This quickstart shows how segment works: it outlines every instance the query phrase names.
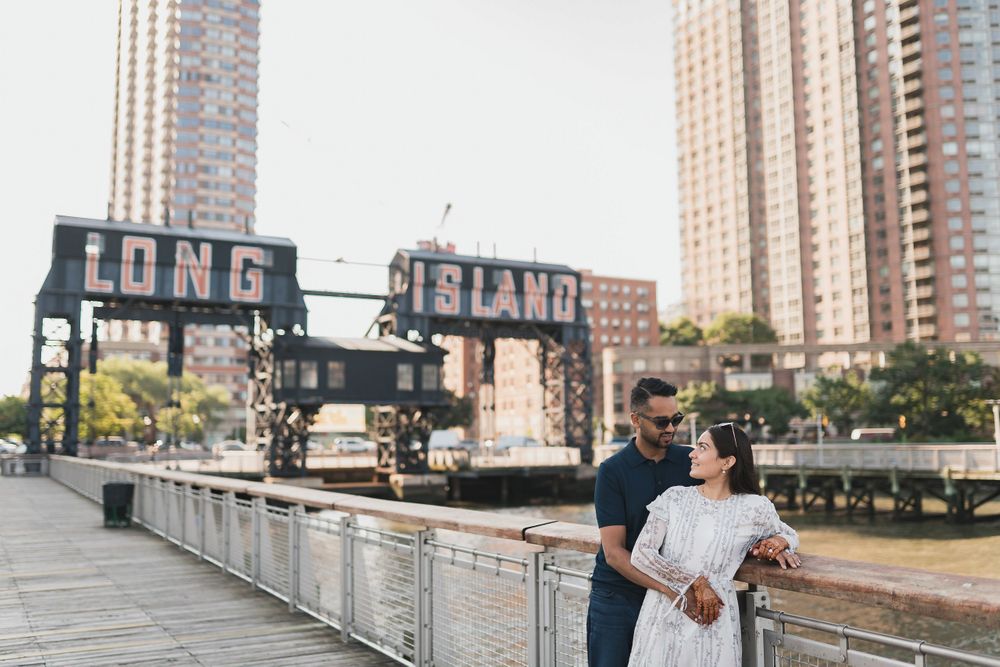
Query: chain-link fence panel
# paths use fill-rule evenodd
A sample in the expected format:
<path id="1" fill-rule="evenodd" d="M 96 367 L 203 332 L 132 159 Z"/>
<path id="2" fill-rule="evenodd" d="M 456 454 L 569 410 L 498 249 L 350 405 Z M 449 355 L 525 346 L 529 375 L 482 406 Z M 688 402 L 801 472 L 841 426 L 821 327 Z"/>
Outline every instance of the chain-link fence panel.
<path id="1" fill-rule="evenodd" d="M 225 536 L 223 530 L 224 526 L 225 498 L 223 494 L 209 493 L 205 500 L 204 513 L 202 519 L 205 523 L 204 528 L 205 537 L 203 555 L 207 559 L 221 566 L 224 562 L 224 552 Z"/>
<path id="2" fill-rule="evenodd" d="M 415 643 L 414 604 L 415 587 L 413 550 L 415 541 L 413 536 L 368 528 L 350 526 L 352 544 L 351 569 L 352 631 L 357 635 L 375 644 L 391 655 L 412 662 Z"/>
<path id="3" fill-rule="evenodd" d="M 242 499 L 237 499 L 229 505 L 229 513 L 230 519 L 228 529 L 229 533 L 227 563 L 228 568 L 237 575 L 249 580 L 253 575 L 253 510 L 250 502 Z"/>
<path id="4" fill-rule="evenodd" d="M 259 533 L 259 554 L 260 564 L 258 570 L 259 577 L 258 584 L 281 599 L 287 600 L 290 592 L 289 585 L 290 561 L 289 536 L 289 512 L 284 509 L 260 505 L 258 509 Z"/>
<path id="5" fill-rule="evenodd" d="M 554 650 L 552 663 L 557 666 L 585 667 L 587 663 L 586 626 L 590 590 L 589 572 L 567 569 L 552 565 L 547 565 L 543 574 L 545 603 L 552 635 L 549 641 Z"/>
<path id="6" fill-rule="evenodd" d="M 298 579 L 298 605 L 339 628 L 342 621 L 342 589 L 343 547 L 340 522 L 319 517 L 301 514 L 296 517 L 299 528 Z"/>
<path id="7" fill-rule="evenodd" d="M 529 637 L 527 561 L 429 541 L 427 553 L 431 559 L 431 644 L 434 664 L 459 667 L 499 666 L 516 667 L 529 665 Z"/>

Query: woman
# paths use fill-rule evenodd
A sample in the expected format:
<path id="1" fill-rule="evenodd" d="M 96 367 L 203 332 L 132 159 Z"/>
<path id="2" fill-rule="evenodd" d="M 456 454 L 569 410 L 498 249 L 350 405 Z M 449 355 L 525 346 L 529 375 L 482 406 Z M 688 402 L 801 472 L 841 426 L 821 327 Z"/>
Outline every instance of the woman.
<path id="1" fill-rule="evenodd" d="M 691 477 L 705 481 L 701 486 L 669 488 L 648 506 L 649 517 L 632 551 L 631 562 L 638 569 L 668 586 L 678 594 L 673 598 L 653 590 L 647 590 L 636 627 L 629 665 L 643 667 L 727 667 L 741 663 L 740 621 L 733 577 L 749 551 L 760 558 L 779 561 L 783 567 L 797 567 L 800 562 L 794 552 L 799 542 L 794 530 L 781 522 L 772 503 L 759 493 L 748 435 L 731 423 L 714 425 L 701 435 L 691 455 Z"/>

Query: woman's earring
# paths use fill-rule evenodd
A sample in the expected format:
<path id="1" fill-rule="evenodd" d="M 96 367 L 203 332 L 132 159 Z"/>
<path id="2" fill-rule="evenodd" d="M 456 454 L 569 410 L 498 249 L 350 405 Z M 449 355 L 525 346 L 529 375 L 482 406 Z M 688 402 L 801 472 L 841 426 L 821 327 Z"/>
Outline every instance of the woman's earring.
<path id="1" fill-rule="evenodd" d="M 722 473 L 725 474 L 727 473 L 727 469 L 723 468 Z"/>

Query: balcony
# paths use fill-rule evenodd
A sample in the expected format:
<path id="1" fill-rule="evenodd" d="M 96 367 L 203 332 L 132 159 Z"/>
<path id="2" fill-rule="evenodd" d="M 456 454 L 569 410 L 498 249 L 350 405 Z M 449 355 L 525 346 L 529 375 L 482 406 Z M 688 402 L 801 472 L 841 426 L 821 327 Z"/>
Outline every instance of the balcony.
<path id="1" fill-rule="evenodd" d="M 914 97 L 906 100 L 904 108 L 907 115 L 923 111 L 924 107 L 922 97 Z"/>
<path id="2" fill-rule="evenodd" d="M 924 128 L 924 116 L 915 116 L 907 119 L 905 125 L 905 129 L 907 133 L 915 130 L 919 130 Z"/>
<path id="3" fill-rule="evenodd" d="M 911 187 L 918 186 L 926 184 L 927 180 L 926 172 L 922 170 L 910 172 L 908 182 Z"/>
<path id="4" fill-rule="evenodd" d="M 923 242 L 929 240 L 930 236 L 930 228 L 927 226 L 923 226 L 918 229 L 914 229 L 911 235 L 911 239 L 913 243 L 918 243 Z"/>
<path id="5" fill-rule="evenodd" d="M 918 319 L 927 319 L 935 317 L 937 313 L 936 309 L 936 305 L 930 304 L 917 306 L 915 309 L 913 309 Z"/>
<path id="6" fill-rule="evenodd" d="M 926 208 L 922 208 L 913 211 L 910 217 L 910 221 L 915 225 L 927 222 L 930 217 L 929 212 Z"/>
<path id="7" fill-rule="evenodd" d="M 913 5 L 901 10 L 899 16 L 899 21 L 901 25 L 907 25 L 919 19 L 919 8 L 917 4 L 913 4 Z"/>
<path id="8" fill-rule="evenodd" d="M 904 26 L 901 31 L 900 36 L 905 48 L 905 45 L 915 39 L 919 40 L 921 29 L 919 22 Z"/>
<path id="9" fill-rule="evenodd" d="M 922 187 L 911 187 L 910 192 L 910 197 L 909 202 L 911 206 L 916 207 L 927 203 L 928 199 L 928 194 L 926 189 Z"/>
<path id="10" fill-rule="evenodd" d="M 909 95 L 914 95 L 923 89 L 923 84 L 922 77 L 916 77 L 908 79 L 904 84 L 904 94 Z"/>
<path id="11" fill-rule="evenodd" d="M 932 278 L 934 274 L 933 267 L 930 265 L 923 265 L 925 266 L 918 267 L 914 270 L 913 277 L 916 281 L 926 280 Z"/>
<path id="12" fill-rule="evenodd" d="M 926 324 L 920 324 L 917 330 L 918 336 L 922 339 L 932 339 L 937 337 L 937 325 L 928 323 Z"/>
<path id="13" fill-rule="evenodd" d="M 908 165 L 911 169 L 924 166 L 927 161 L 926 154 L 922 152 L 918 152 L 909 154 L 908 159 Z"/>
<path id="14" fill-rule="evenodd" d="M 919 300 L 931 299 L 934 298 L 935 292 L 933 285 L 926 285 L 917 287 L 914 291 L 914 297 Z"/>
<path id="15" fill-rule="evenodd" d="M 928 245 L 922 245 L 919 247 L 914 248 L 913 252 L 912 257 L 915 262 L 920 262 L 924 261 L 929 260 L 931 255 L 930 248 Z"/>
<path id="16" fill-rule="evenodd" d="M 904 64 L 910 61 L 914 58 L 919 58 L 922 52 L 920 40 L 903 45 L 902 51 L 902 57 Z"/>

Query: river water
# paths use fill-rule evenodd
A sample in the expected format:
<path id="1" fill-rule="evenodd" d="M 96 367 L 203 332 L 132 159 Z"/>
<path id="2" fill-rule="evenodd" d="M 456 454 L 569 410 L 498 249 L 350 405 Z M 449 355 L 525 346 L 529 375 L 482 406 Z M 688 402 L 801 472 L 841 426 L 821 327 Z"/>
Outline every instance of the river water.
<path id="1" fill-rule="evenodd" d="M 879 513 L 873 520 L 832 516 L 819 512 L 806 514 L 785 511 L 780 513 L 783 519 L 799 533 L 804 566 L 808 568 L 808 554 L 814 554 L 881 564 L 889 568 L 903 566 L 938 572 L 1000 579 L 1000 521 L 995 520 L 966 526 L 949 525 L 940 519 L 926 519 L 922 521 L 894 521 L 888 516 Z M 1000 657 L 1000 633 L 982 628 L 776 589 L 769 589 L 774 609 L 881 632 L 984 653 Z M 589 503 L 521 507 L 491 508 L 490 511 L 536 516 L 577 523 L 596 525 L 593 505 Z M 985 513 L 1000 514 L 1000 503 L 982 508 Z M 928 574 L 927 587 L 934 587 L 934 577 Z M 941 510 L 925 504 L 927 511 Z M 932 661 L 933 666 L 947 663 Z"/>

